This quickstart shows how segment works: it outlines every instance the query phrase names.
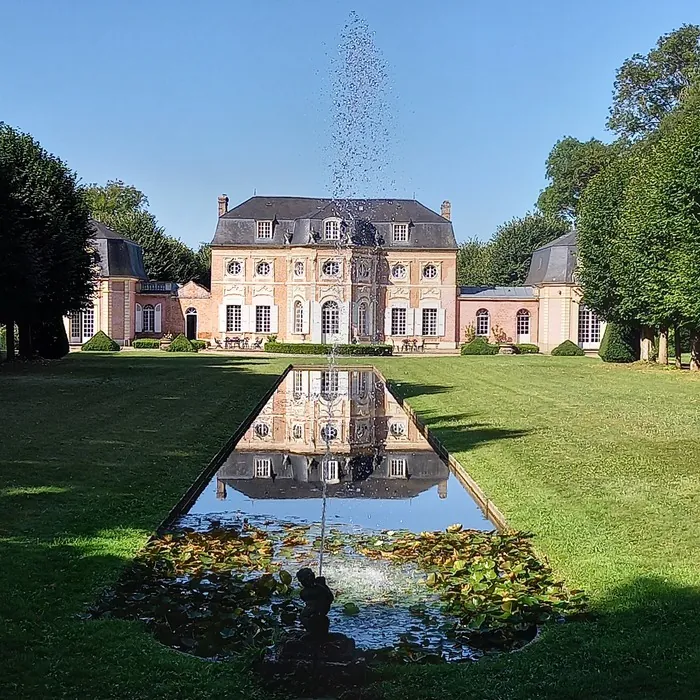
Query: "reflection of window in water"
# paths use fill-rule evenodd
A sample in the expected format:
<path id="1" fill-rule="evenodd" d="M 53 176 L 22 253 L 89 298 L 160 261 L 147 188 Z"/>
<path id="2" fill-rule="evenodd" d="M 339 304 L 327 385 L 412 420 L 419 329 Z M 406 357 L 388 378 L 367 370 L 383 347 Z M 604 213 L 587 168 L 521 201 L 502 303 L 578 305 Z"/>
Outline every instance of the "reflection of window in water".
<path id="1" fill-rule="evenodd" d="M 323 479 L 328 482 L 335 481 L 339 481 L 339 464 L 337 460 L 328 460 L 324 462 L 323 469 Z"/>
<path id="2" fill-rule="evenodd" d="M 366 435 L 367 431 L 367 426 L 364 424 L 358 424 L 356 427 L 355 434 L 357 439 L 361 439 Z"/>
<path id="3" fill-rule="evenodd" d="M 338 436 L 338 431 L 335 426 L 330 424 L 325 424 L 321 429 L 320 434 L 322 439 L 326 442 L 330 442 L 336 440 Z"/>
<path id="4" fill-rule="evenodd" d="M 271 459 L 267 458 L 256 458 L 254 462 L 254 474 L 255 478 L 270 478 L 271 474 L 272 464 Z"/>
<path id="5" fill-rule="evenodd" d="M 303 391 L 303 373 L 300 371 L 293 371 L 293 392 L 294 398 L 301 398 Z"/>
<path id="6" fill-rule="evenodd" d="M 365 398 L 368 393 L 368 383 L 369 385 L 368 377 L 368 373 L 360 371 L 358 375 L 358 394 L 360 398 Z"/>
<path id="7" fill-rule="evenodd" d="M 263 438 L 267 437 L 270 433 L 270 429 L 268 425 L 264 423 L 258 423 L 255 427 L 255 433 L 259 438 Z"/>
<path id="8" fill-rule="evenodd" d="M 406 429 L 404 423 L 392 423 L 390 429 L 392 436 L 397 437 L 401 437 L 405 435 Z"/>
<path id="9" fill-rule="evenodd" d="M 389 476 L 395 478 L 405 478 L 407 471 L 407 463 L 406 459 L 402 458 L 391 458 L 390 465 Z"/>
<path id="10" fill-rule="evenodd" d="M 295 424 L 292 429 L 292 434 L 294 439 L 301 439 L 303 436 L 303 426 L 299 424 Z"/>
<path id="11" fill-rule="evenodd" d="M 338 373 L 337 371 L 325 371 L 321 373 L 321 393 L 324 398 L 335 398 L 338 394 L 339 382 Z"/>

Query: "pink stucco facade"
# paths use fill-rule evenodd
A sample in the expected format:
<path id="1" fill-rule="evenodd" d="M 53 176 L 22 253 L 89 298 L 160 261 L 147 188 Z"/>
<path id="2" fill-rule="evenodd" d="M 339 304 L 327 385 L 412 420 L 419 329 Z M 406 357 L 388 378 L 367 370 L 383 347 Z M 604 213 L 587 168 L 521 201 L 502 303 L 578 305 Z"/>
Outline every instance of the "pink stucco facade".
<path id="1" fill-rule="evenodd" d="M 539 302 L 537 298 L 527 299 L 511 299 L 480 297 L 476 298 L 460 297 L 458 301 L 459 307 L 459 342 L 464 342 L 467 328 L 472 328 L 477 332 L 477 314 L 484 315 L 486 313 L 488 320 L 488 334 L 483 334 L 483 328 L 479 334 L 488 337 L 493 343 L 497 340 L 496 335 L 500 329 L 506 335 L 506 342 L 517 343 L 530 343 L 537 344 L 539 339 L 538 329 L 539 321 Z M 529 320 L 524 322 L 524 316 Z"/>

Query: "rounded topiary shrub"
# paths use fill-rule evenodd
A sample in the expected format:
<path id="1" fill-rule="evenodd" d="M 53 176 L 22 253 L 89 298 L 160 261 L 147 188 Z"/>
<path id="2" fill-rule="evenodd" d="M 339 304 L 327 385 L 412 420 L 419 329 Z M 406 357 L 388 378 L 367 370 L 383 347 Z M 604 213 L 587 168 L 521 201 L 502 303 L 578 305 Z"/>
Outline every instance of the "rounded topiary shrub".
<path id="1" fill-rule="evenodd" d="M 633 329 L 613 323 L 608 323 L 606 327 L 599 351 L 599 355 L 604 362 L 617 363 L 629 363 L 634 362 L 639 359 L 639 340 L 638 333 Z"/>
<path id="2" fill-rule="evenodd" d="M 159 349 L 160 345 L 160 340 L 155 338 L 141 338 L 139 339 L 135 339 L 132 343 L 132 347 L 138 349 Z"/>
<path id="3" fill-rule="evenodd" d="M 195 339 L 190 341 L 192 345 L 197 351 L 205 349 L 208 347 L 208 343 L 204 340 Z"/>
<path id="4" fill-rule="evenodd" d="M 166 350 L 168 352 L 197 352 L 197 349 L 193 345 L 190 340 L 186 338 L 183 334 L 180 334 L 174 338 Z"/>
<path id="5" fill-rule="evenodd" d="M 551 354 L 555 356 L 584 356 L 585 352 L 577 345 L 570 340 L 566 340 L 552 350 Z"/>
<path id="6" fill-rule="evenodd" d="M 478 336 L 469 342 L 462 345 L 461 350 L 461 355 L 496 355 L 499 351 L 498 345 L 490 344 L 486 338 Z"/>
<path id="7" fill-rule="evenodd" d="M 81 349 L 84 351 L 92 351 L 115 352 L 120 350 L 120 346 L 106 334 L 102 331 L 98 331 L 92 338 L 82 345 Z"/>
<path id="8" fill-rule="evenodd" d="M 519 354 L 536 354 L 540 352 L 539 346 L 535 344 L 525 343 L 517 344 L 515 346 Z"/>

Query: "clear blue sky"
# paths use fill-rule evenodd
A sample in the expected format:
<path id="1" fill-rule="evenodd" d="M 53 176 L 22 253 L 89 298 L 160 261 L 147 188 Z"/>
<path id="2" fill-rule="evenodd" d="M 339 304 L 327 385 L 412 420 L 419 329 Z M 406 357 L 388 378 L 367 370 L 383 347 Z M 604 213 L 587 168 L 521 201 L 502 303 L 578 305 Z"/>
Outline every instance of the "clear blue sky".
<path id="1" fill-rule="evenodd" d="M 366 0 L 357 2 L 325 0 L 167 0 L 100 2 L 93 0 L 0 0 L 1 30 L 0 119 L 31 133 L 49 150 L 63 158 L 87 183 L 119 178 L 142 189 L 150 199 L 151 208 L 168 232 L 193 245 L 211 238 L 215 226 L 217 195 L 225 191 L 235 204 L 253 194 L 328 195 L 329 62 L 349 12 L 354 9 L 370 23 L 389 69 L 399 148 L 393 162 L 398 190 L 385 195 L 413 197 L 438 210 L 442 199 L 451 199 L 457 238 L 488 237 L 498 224 L 531 208 L 544 182 L 544 161 L 554 141 L 565 135 L 608 138 L 604 128 L 616 67 L 635 52 L 647 52 L 659 36 L 685 23 L 700 23 L 700 4 L 695 0 L 590 0 L 586 2 L 503 0 L 499 2 Z"/>

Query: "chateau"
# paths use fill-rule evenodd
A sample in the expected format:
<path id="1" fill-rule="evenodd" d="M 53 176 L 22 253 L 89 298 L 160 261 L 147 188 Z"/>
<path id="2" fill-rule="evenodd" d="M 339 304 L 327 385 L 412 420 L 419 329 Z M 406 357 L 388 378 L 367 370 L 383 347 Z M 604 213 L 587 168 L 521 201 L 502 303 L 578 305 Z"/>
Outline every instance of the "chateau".
<path id="1" fill-rule="evenodd" d="M 464 339 L 466 330 L 493 340 L 536 344 L 546 353 L 567 338 L 592 351 L 599 347 L 603 323 L 580 302 L 581 294 L 576 282 L 576 232 L 571 232 L 534 252 L 526 285 L 519 287 L 457 287 L 457 247 L 448 200 L 443 203 L 439 214 L 415 200 L 388 199 L 356 200 L 255 196 L 229 210 L 225 194 L 218 198 L 218 221 L 212 242 L 211 290 L 192 282 L 183 285 L 146 279 L 141 248 L 95 221 L 95 246 L 99 261 L 99 283 L 91 306 L 65 319 L 70 343 L 81 344 L 100 329 L 124 346 L 134 339 L 181 333 L 208 341 L 214 347 L 225 345 L 227 338 L 263 342 L 270 334 L 287 343 L 389 343 L 400 349 L 410 343 L 426 350 L 455 350 Z"/>

